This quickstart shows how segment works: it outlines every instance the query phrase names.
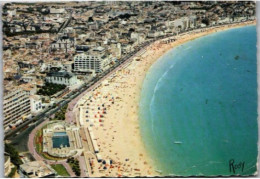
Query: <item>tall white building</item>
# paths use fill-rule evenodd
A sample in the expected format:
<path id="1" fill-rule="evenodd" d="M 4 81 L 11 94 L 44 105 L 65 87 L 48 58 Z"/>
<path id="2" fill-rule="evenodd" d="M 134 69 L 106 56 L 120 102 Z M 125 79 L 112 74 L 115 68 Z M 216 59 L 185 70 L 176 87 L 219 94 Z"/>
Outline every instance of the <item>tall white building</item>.
<path id="1" fill-rule="evenodd" d="M 16 89 L 8 90 L 7 89 L 4 93 L 3 109 L 4 117 L 4 126 L 5 132 L 11 128 L 12 127 L 14 127 L 20 124 L 31 112 L 30 105 L 30 101 L 29 96 L 26 92 L 19 88 Z"/>
<path id="2" fill-rule="evenodd" d="M 187 17 L 183 17 L 170 22 L 172 26 L 173 25 L 174 26 L 176 30 L 186 30 L 190 28 L 194 28 L 196 25 L 196 16 L 191 16 Z"/>
<path id="3" fill-rule="evenodd" d="M 77 72 L 92 72 L 99 73 L 105 70 L 109 65 L 111 61 L 110 60 L 104 53 L 104 49 L 101 47 L 96 49 L 96 52 L 92 51 L 92 53 L 86 54 L 87 53 L 82 53 L 75 56 L 74 59 L 74 71 Z"/>

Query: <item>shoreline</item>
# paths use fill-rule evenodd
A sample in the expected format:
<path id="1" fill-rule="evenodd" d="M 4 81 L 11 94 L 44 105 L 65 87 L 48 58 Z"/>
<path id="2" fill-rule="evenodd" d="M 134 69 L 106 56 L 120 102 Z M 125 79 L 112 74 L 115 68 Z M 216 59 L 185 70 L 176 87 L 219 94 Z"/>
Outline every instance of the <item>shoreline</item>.
<path id="1" fill-rule="evenodd" d="M 102 127 L 96 124 L 91 128 L 94 134 L 98 145 L 100 149 L 100 153 L 104 159 L 113 159 L 117 164 L 118 168 L 106 170 L 101 174 L 97 168 L 91 177 L 108 176 L 157 176 L 161 175 L 155 171 L 155 165 L 144 144 L 140 129 L 139 115 L 139 104 L 142 86 L 143 82 L 150 67 L 160 58 L 170 50 L 191 40 L 217 32 L 229 29 L 250 25 L 254 25 L 255 21 L 252 22 L 245 22 L 237 24 L 225 25 L 218 27 L 210 27 L 212 28 L 194 30 L 180 35 L 166 38 L 155 42 L 147 47 L 147 49 L 145 53 L 141 55 L 140 61 L 133 60 L 123 68 L 119 70 L 109 79 L 107 83 L 102 82 L 100 86 L 85 94 L 83 98 L 90 95 L 95 96 L 102 95 L 112 96 L 114 100 L 114 104 L 109 104 L 102 123 Z M 172 38 L 176 38 L 176 41 L 166 44 L 161 41 Z M 93 103 L 95 105 L 101 104 L 100 98 L 96 97 Z M 108 99 L 102 99 L 105 104 Z"/>

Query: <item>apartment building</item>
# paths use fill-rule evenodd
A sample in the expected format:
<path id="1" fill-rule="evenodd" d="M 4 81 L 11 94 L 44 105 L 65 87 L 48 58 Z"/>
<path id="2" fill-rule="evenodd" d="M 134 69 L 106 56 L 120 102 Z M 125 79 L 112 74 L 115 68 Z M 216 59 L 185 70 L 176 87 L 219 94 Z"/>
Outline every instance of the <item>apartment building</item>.
<path id="1" fill-rule="evenodd" d="M 74 57 L 74 71 L 77 72 L 92 72 L 99 73 L 103 71 L 107 68 L 111 61 L 105 54 L 104 49 L 105 48 L 100 47 L 95 50 L 94 50 L 90 53 L 83 53 L 79 54 Z"/>
<path id="2" fill-rule="evenodd" d="M 20 124 L 31 112 L 29 95 L 24 91 L 20 88 L 12 88 L 14 89 L 6 90 L 5 91 L 3 106 L 4 120 L 4 126 L 5 132 L 11 128 L 13 128 Z"/>

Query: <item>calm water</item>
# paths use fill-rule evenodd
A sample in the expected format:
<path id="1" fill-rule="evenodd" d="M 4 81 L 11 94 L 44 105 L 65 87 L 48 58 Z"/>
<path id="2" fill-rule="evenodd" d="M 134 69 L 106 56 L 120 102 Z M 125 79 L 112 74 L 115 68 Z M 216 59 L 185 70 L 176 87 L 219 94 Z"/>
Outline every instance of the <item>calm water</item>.
<path id="1" fill-rule="evenodd" d="M 69 139 L 66 132 L 55 132 L 52 138 L 53 144 L 53 148 L 60 148 L 61 146 L 66 147 L 64 146 L 70 147 L 69 140 Z"/>
<path id="2" fill-rule="evenodd" d="M 257 124 L 257 83 L 256 72 L 257 68 L 256 51 L 256 26 L 247 26 L 247 27 L 232 29 L 212 34 L 189 42 L 173 49 L 162 57 L 150 68 L 144 82 L 141 96 L 140 107 L 140 121 L 142 137 L 148 151 L 155 163 L 156 168 L 162 171 L 164 175 L 181 175 L 185 176 L 194 175 L 230 175 L 234 174 L 229 168 L 244 161 L 244 168 L 241 167 L 234 172 L 243 175 L 253 174 L 256 170 L 257 148 L 258 133 Z M 235 160 L 233 165 L 229 163 L 231 159 Z M 174 142 L 182 142 L 178 145 Z"/>

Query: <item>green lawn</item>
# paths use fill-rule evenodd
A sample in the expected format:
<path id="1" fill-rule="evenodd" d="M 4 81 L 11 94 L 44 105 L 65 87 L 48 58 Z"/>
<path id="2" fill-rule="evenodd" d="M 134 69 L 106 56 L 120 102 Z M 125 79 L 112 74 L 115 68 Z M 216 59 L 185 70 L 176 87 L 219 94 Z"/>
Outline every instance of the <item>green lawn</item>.
<path id="1" fill-rule="evenodd" d="M 66 88 L 66 85 L 62 85 L 49 83 L 46 83 L 45 86 L 44 86 L 37 91 L 37 93 L 38 95 L 51 96 L 62 90 Z"/>
<path id="2" fill-rule="evenodd" d="M 56 171 L 58 175 L 62 176 L 66 176 L 64 177 L 69 176 L 70 176 L 66 169 L 65 168 L 62 164 L 55 164 L 50 166 Z"/>

